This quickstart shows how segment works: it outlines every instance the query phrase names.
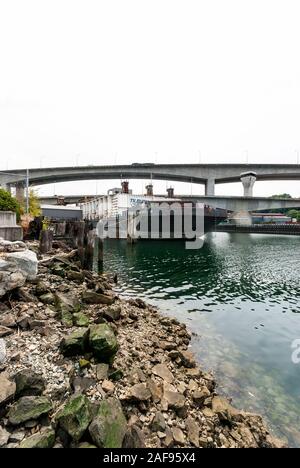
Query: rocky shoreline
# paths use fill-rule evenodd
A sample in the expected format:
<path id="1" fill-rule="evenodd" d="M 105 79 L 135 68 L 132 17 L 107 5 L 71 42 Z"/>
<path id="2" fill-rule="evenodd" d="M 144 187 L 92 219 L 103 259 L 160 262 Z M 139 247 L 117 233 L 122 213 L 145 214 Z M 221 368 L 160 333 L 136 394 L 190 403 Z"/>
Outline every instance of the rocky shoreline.
<path id="1" fill-rule="evenodd" d="M 272 437 L 261 417 L 237 410 L 225 399 L 217 395 L 214 377 L 200 369 L 189 349 L 191 336 L 185 325 L 174 319 L 160 315 L 159 311 L 138 299 L 126 301 L 117 297 L 113 292 L 112 280 L 107 276 L 81 270 L 76 252 L 57 242 L 51 255 L 39 256 L 38 244 L 0 243 L 0 448 L 118 448 L 202 447 L 207 448 L 276 448 L 284 446 L 282 442 Z M 8 258 L 16 252 L 18 260 Z M 36 267 L 34 251 L 39 257 Z"/>

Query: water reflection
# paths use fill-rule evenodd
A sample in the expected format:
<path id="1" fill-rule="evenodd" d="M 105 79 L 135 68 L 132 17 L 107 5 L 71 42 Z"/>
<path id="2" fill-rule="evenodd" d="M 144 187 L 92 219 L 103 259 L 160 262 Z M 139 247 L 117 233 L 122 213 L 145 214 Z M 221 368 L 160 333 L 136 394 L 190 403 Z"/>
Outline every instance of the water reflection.
<path id="1" fill-rule="evenodd" d="M 128 296 L 137 294 L 171 314 L 186 322 L 193 331 L 199 334 L 199 338 L 194 338 L 193 345 L 200 361 L 208 368 L 213 368 L 222 384 L 222 390 L 232 396 L 241 407 L 263 413 L 281 435 L 287 435 L 291 444 L 300 446 L 299 422 L 300 414 L 300 367 L 291 363 L 291 342 L 296 338 L 300 338 L 299 268 L 300 256 L 300 238 L 295 237 L 213 233 L 208 235 L 204 247 L 198 251 L 186 251 L 182 242 L 141 242 L 132 247 L 123 242 L 109 241 L 105 248 L 105 269 L 118 271 L 120 280 L 118 287 L 119 292 Z"/>

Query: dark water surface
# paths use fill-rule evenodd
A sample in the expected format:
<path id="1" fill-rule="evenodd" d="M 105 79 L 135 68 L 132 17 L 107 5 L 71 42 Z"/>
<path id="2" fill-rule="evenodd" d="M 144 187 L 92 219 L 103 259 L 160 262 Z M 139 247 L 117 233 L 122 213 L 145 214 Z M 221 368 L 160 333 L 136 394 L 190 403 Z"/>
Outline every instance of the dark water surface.
<path id="1" fill-rule="evenodd" d="M 182 242 L 140 242 L 133 247 L 122 241 L 107 241 L 105 245 L 104 270 L 119 272 L 118 293 L 127 296 L 138 295 L 150 303 L 159 306 L 162 311 L 176 317 L 187 324 L 198 336 L 193 338 L 193 349 L 203 367 L 213 370 L 220 385 L 219 391 L 232 397 L 236 406 L 262 414 L 279 436 L 285 436 L 291 445 L 300 447 L 300 365 L 292 364 L 292 341 L 300 337 L 300 237 L 213 233 L 207 235 L 204 247 L 200 250 L 185 250 Z"/>

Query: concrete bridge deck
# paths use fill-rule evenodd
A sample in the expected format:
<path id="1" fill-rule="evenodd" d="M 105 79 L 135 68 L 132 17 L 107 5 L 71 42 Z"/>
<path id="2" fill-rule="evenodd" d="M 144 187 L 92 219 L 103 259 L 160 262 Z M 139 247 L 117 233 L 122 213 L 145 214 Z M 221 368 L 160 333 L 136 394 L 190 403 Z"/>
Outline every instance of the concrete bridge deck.
<path id="1" fill-rule="evenodd" d="M 207 188 L 207 194 L 212 194 L 215 184 L 238 182 L 241 180 L 241 174 L 251 172 L 256 173 L 256 180 L 262 181 L 273 180 L 300 180 L 300 165 L 296 164 L 133 164 L 131 165 L 101 166 L 82 166 L 43 168 L 34 168 L 29 170 L 29 175 L 30 185 L 42 185 L 61 182 L 98 179 L 150 179 L 189 182 L 205 184 Z M 0 176 L 0 184 L 5 185 L 10 184 L 14 185 L 24 181 L 26 177 L 26 170 L 18 170 L 1 171 Z"/>
<path id="2" fill-rule="evenodd" d="M 224 209 L 228 211 L 257 211 L 275 209 L 279 209 L 300 208 L 300 199 L 292 199 L 286 198 L 278 199 L 274 199 L 266 197 L 249 197 L 227 196 L 201 196 L 175 195 L 175 199 L 179 199 L 203 203 L 212 206 Z M 97 196 L 87 195 L 70 195 L 63 197 L 40 197 L 40 203 L 56 205 L 60 199 L 64 198 L 65 204 L 77 204 L 81 202 L 93 200 Z M 164 197 L 166 195 L 157 195 L 160 197 Z"/>

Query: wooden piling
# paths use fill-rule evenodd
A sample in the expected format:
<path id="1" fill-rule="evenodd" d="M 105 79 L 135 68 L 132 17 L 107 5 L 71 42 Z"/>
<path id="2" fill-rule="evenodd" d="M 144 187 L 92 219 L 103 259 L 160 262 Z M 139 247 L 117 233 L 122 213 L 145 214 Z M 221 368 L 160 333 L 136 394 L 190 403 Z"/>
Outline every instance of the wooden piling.
<path id="1" fill-rule="evenodd" d="M 53 236 L 53 231 L 49 230 L 42 230 L 40 234 L 40 242 L 39 249 L 40 253 L 45 254 L 51 251 L 52 250 Z"/>
<path id="2" fill-rule="evenodd" d="M 103 241 L 97 236 L 96 229 L 88 230 L 86 235 L 86 239 L 84 253 L 84 269 L 101 271 L 103 264 Z"/>

